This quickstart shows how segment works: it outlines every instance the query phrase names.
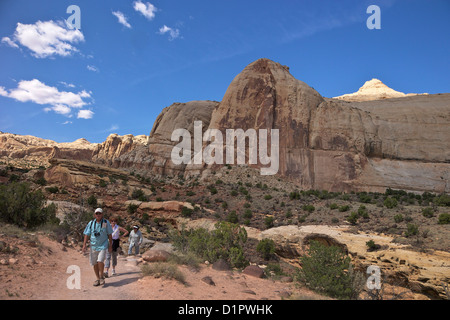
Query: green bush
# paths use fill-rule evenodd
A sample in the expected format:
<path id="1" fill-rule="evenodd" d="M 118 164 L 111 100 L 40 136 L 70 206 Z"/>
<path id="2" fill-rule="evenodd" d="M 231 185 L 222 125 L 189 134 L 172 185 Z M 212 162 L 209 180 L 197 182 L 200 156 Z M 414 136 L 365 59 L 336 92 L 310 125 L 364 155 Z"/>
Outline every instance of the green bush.
<path id="1" fill-rule="evenodd" d="M 169 235 L 173 245 L 183 253 L 192 253 L 201 258 L 213 262 L 222 259 L 229 261 L 232 267 L 242 268 L 249 264 L 244 255 L 243 246 L 247 240 L 247 234 L 244 228 L 239 227 L 237 224 L 221 221 L 216 224 L 214 230 L 209 231 L 204 228 L 185 230 L 184 226 L 181 230 L 172 230 Z"/>
<path id="2" fill-rule="evenodd" d="M 338 205 L 335 203 L 331 203 L 329 206 L 330 209 L 333 210 L 338 209 Z"/>
<path id="3" fill-rule="evenodd" d="M 238 223 L 238 216 L 235 210 L 232 211 L 227 215 L 226 220 L 227 221 L 231 223 Z"/>
<path id="4" fill-rule="evenodd" d="M 275 244 L 273 240 L 269 239 L 266 238 L 266 239 L 261 240 L 258 244 L 256 248 L 257 252 L 261 254 L 261 255 L 265 260 L 269 260 L 275 252 Z"/>
<path id="5" fill-rule="evenodd" d="M 193 213 L 193 209 L 191 209 L 187 207 L 183 207 L 181 213 L 182 217 L 186 217 L 184 218 L 190 217 Z"/>
<path id="6" fill-rule="evenodd" d="M 315 207 L 312 205 L 306 205 L 302 206 L 302 208 L 303 210 L 308 212 L 311 213 L 315 210 Z"/>
<path id="7" fill-rule="evenodd" d="M 403 221 L 404 219 L 403 215 L 402 214 L 398 214 L 394 216 L 394 221 L 397 223 L 399 223 Z"/>
<path id="8" fill-rule="evenodd" d="M 450 213 L 443 213 L 439 215 L 438 220 L 438 224 L 450 224 Z"/>
<path id="9" fill-rule="evenodd" d="M 96 197 L 94 196 L 96 195 L 92 195 L 88 197 L 87 201 L 88 205 L 92 208 L 97 208 L 97 206 L 98 202 Z"/>
<path id="10" fill-rule="evenodd" d="M 384 201 L 384 206 L 389 209 L 391 209 L 397 206 L 398 204 L 398 203 L 397 199 L 389 197 L 387 197 Z"/>
<path id="11" fill-rule="evenodd" d="M 348 218 L 347 216 L 347 221 L 351 223 L 353 225 L 355 225 L 356 224 L 359 217 L 357 213 L 355 212 L 351 212 L 350 216 Z"/>
<path id="12" fill-rule="evenodd" d="M 40 190 L 32 191 L 27 183 L 12 183 L 8 185 L 0 185 L 0 219 L 4 222 L 13 224 L 20 227 L 33 228 L 48 223 L 59 224 L 59 219 L 56 218 L 56 206 L 53 204 L 45 206 L 46 199 Z"/>
<path id="13" fill-rule="evenodd" d="M 353 279 L 349 272 L 351 266 L 349 257 L 345 255 L 339 247 L 333 246 L 326 246 L 316 241 L 311 241 L 309 250 L 307 254 L 300 257 L 301 269 L 299 275 L 299 279 L 303 282 L 310 288 L 320 293 L 328 295 L 335 298 L 344 299 L 348 299 L 352 298 L 354 294 L 353 289 Z"/>
<path id="14" fill-rule="evenodd" d="M 422 209 L 422 215 L 425 217 L 430 218 L 434 216 L 434 212 L 433 208 L 429 207 L 427 207 Z"/>
<path id="15" fill-rule="evenodd" d="M 272 216 L 267 216 L 266 218 L 265 216 L 264 222 L 266 229 L 269 229 L 273 227 L 274 225 L 274 217 Z"/>
<path id="16" fill-rule="evenodd" d="M 405 236 L 408 237 L 416 235 L 419 233 L 419 227 L 417 225 L 413 224 L 408 224 L 407 227 L 407 231 L 405 232 Z"/>

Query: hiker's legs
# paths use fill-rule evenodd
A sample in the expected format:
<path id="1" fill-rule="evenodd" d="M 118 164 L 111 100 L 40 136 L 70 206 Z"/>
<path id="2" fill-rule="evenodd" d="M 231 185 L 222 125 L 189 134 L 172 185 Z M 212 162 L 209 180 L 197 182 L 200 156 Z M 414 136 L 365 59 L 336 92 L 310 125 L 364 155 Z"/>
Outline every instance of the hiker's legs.
<path id="1" fill-rule="evenodd" d="M 105 268 L 105 272 L 108 273 L 110 266 L 110 265 L 112 254 L 108 252 L 106 253 Z M 114 262 L 113 265 L 114 267 Z"/>
<path id="2" fill-rule="evenodd" d="M 131 255 L 132 253 L 132 249 L 134 246 L 134 244 L 132 243 L 130 243 L 128 253 L 128 255 Z"/>
<path id="3" fill-rule="evenodd" d="M 112 260 L 112 267 L 114 270 L 116 265 L 117 267 L 117 261 L 118 253 L 117 251 L 113 251 L 111 254 Z"/>
<path id="4" fill-rule="evenodd" d="M 93 266 L 95 275 L 96 275 L 97 280 L 98 280 L 102 277 L 100 277 L 99 269 L 99 265 L 98 263 Z"/>

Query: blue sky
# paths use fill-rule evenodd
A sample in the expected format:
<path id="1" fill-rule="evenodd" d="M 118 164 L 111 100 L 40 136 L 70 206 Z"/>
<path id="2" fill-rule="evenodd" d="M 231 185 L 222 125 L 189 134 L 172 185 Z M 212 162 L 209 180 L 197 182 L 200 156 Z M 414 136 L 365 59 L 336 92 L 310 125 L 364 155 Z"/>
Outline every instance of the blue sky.
<path id="1" fill-rule="evenodd" d="M 354 92 L 368 80 L 378 78 L 393 89 L 407 93 L 437 93 L 450 92 L 450 0 L 282 0 L 278 1 L 254 0 L 201 1 L 197 0 L 82 0 L 0 0 L 0 131 L 36 136 L 61 142 L 69 142 L 81 138 L 98 143 L 103 142 L 109 134 L 149 134 L 155 120 L 162 109 L 174 103 L 195 100 L 221 100 L 231 81 L 248 64 L 260 58 L 268 58 L 290 67 L 291 74 L 314 88 L 326 98 Z M 381 11 L 381 29 L 368 30 L 366 22 L 371 15 L 365 12 L 370 5 L 378 5 Z M 81 29 L 69 29 L 64 21 L 72 15 L 65 12 L 71 4 L 80 7 Z"/>

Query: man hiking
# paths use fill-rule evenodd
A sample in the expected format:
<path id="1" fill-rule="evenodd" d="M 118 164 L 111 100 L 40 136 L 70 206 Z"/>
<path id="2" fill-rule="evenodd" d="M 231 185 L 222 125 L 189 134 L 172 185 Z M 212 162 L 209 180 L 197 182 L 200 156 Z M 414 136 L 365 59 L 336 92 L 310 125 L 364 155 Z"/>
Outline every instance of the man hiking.
<path id="1" fill-rule="evenodd" d="M 88 223 L 84 231 L 84 241 L 82 251 L 85 254 L 88 237 L 90 240 L 90 263 L 94 270 L 97 279 L 93 285 L 97 286 L 105 284 L 104 275 L 104 263 L 106 256 L 106 252 L 112 252 L 112 235 L 113 231 L 109 221 L 103 218 L 103 210 L 100 208 L 96 208 L 94 215 L 95 219 L 94 219 Z"/>

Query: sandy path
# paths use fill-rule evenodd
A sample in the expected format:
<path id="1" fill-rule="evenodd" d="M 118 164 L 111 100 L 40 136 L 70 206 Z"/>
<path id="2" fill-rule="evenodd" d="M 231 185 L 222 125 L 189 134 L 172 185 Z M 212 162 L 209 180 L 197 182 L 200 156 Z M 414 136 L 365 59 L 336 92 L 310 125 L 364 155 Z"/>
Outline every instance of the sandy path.
<path id="1" fill-rule="evenodd" d="M 262 279 L 246 275 L 238 271 L 217 271 L 210 266 L 202 265 L 199 270 L 193 270 L 185 266 L 178 266 L 179 270 L 185 275 L 185 285 L 173 279 L 142 277 L 139 260 L 134 257 L 119 256 L 116 269 L 117 275 L 107 278 L 103 286 L 94 287 L 93 283 L 96 278 L 88 260 L 88 255 L 84 255 L 79 251 L 72 248 L 65 248 L 60 244 L 43 236 L 39 236 L 40 247 L 34 249 L 40 252 L 34 256 L 36 261 L 32 263 L 26 263 L 29 259 L 26 254 L 17 256 L 18 262 L 12 265 L 0 265 L 0 300 L 6 299 L 23 300 L 203 300 L 280 300 L 285 298 L 308 299 L 321 299 L 320 296 L 304 288 L 300 288 L 293 282 L 282 282 L 269 279 Z M 76 284 L 72 280 L 76 274 L 70 267 L 74 267 L 78 270 L 80 287 L 71 289 L 70 285 Z M 209 277 L 213 284 L 204 281 L 204 277 Z"/>

